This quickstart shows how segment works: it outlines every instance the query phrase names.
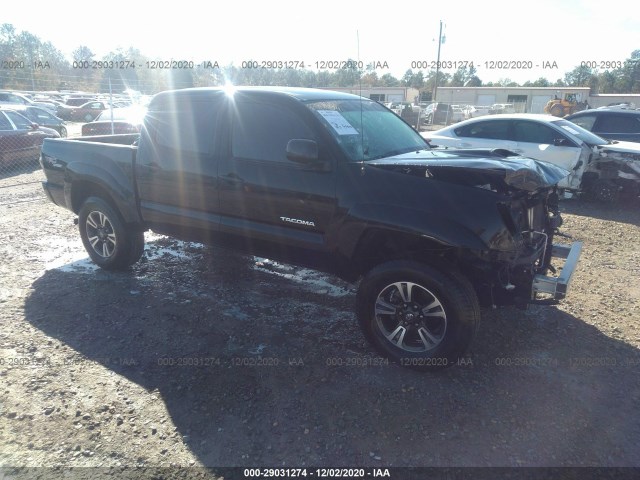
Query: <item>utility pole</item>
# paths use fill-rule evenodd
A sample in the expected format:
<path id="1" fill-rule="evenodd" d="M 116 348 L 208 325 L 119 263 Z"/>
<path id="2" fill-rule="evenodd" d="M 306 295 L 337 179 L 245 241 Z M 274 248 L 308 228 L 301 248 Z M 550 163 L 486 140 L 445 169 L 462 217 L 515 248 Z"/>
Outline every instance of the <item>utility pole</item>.
<path id="1" fill-rule="evenodd" d="M 435 82 L 432 99 L 432 102 L 436 102 L 436 98 L 438 85 L 438 81 L 440 65 L 440 60 L 441 44 L 443 43 L 442 30 L 443 23 L 444 22 L 440 21 L 438 41 L 438 48 L 436 68 L 436 75 Z M 433 116 L 435 118 L 435 112 Z"/>
<path id="2" fill-rule="evenodd" d="M 33 58 L 33 49 L 34 47 L 33 42 L 31 38 L 29 38 L 28 41 L 29 52 L 30 56 L 31 72 L 31 79 L 32 91 L 35 92 L 35 83 L 34 74 L 35 66 Z"/>

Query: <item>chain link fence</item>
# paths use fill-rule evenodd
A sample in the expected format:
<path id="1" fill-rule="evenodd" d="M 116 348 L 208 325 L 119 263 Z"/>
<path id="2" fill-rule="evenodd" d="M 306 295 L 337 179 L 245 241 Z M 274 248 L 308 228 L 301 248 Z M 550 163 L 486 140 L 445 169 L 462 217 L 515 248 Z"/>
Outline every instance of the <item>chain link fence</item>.
<path id="1" fill-rule="evenodd" d="M 30 182 L 39 181 L 39 165 L 38 160 L 44 138 L 55 138 L 60 136 L 56 131 L 41 127 L 13 109 L 2 106 L 0 110 L 0 184 L 4 187 Z"/>
<path id="2" fill-rule="evenodd" d="M 9 206 L 30 202 L 47 200 L 40 184 L 45 178 L 39 163 L 39 158 L 44 138 L 56 138 L 60 136 L 58 132 L 49 128 L 40 126 L 7 105 L 0 105 L 0 206 Z M 71 130 L 79 132 L 79 127 L 69 126 Z M 65 127 L 65 137 L 67 132 Z"/>
<path id="3" fill-rule="evenodd" d="M 46 123 L 27 117 L 24 107 L 1 104 L 0 109 L 0 188 L 4 188 L 31 183 L 38 183 L 45 179 L 40 169 L 39 160 L 42 144 L 46 138 L 54 138 L 79 136 L 81 124 L 72 122 L 64 122 L 57 118 L 59 125 L 52 126 Z M 51 113 L 50 117 L 55 118 Z"/>
<path id="4" fill-rule="evenodd" d="M 521 102 L 501 104 L 481 105 L 464 104 L 453 102 L 434 102 L 430 103 L 423 103 L 411 107 L 411 113 L 407 114 L 408 108 L 402 111 L 401 116 L 406 119 L 411 119 L 410 124 L 417 125 L 420 130 L 434 130 L 466 120 L 482 116 L 513 113 L 527 113 L 526 102 Z M 420 118 L 417 122 L 415 118 Z"/>
<path id="5" fill-rule="evenodd" d="M 40 184 L 45 178 L 38 161 L 42 140 L 34 137 L 33 132 L 29 132 L 7 135 L 5 131 L 0 131 L 0 205 L 10 205 L 27 201 L 33 201 L 45 197 Z"/>

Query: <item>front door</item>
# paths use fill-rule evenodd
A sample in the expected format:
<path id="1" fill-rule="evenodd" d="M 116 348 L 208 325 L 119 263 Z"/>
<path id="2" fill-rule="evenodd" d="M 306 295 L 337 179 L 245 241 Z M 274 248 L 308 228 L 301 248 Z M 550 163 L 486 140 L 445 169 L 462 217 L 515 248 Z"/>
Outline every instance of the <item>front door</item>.
<path id="1" fill-rule="evenodd" d="M 286 156 L 286 146 L 290 139 L 305 139 L 319 141 L 313 126 L 300 103 L 298 111 L 290 105 L 279 102 L 248 98 L 235 100 L 229 111 L 231 129 L 228 151 L 219 169 L 220 195 L 221 232 L 244 244 L 248 250 L 264 254 L 271 252 L 277 258 L 311 264 L 329 250 L 324 238 L 335 209 L 335 163 L 326 157 L 330 154 L 320 146 L 320 158 L 328 161 L 329 168 L 322 169 L 289 161 Z"/>
<path id="2" fill-rule="evenodd" d="M 539 160 L 548 162 L 561 167 L 569 171 L 570 175 L 560 182 L 559 186 L 577 188 L 580 183 L 580 175 L 576 170 L 579 166 L 579 162 L 583 153 L 583 148 L 568 137 L 547 125 L 527 120 L 513 120 L 513 133 L 516 144 L 516 152 L 524 156 Z M 584 158 L 582 167 L 586 166 L 586 158 Z M 560 139 L 565 143 L 556 145 Z"/>

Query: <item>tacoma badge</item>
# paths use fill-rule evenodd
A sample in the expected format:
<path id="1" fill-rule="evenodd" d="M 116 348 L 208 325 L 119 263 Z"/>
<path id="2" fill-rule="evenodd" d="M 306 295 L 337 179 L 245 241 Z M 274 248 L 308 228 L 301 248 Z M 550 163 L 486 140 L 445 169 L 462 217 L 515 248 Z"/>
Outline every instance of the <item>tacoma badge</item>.
<path id="1" fill-rule="evenodd" d="M 295 219 L 283 216 L 279 218 L 284 222 L 292 223 L 297 224 L 315 227 L 315 223 L 311 221 L 302 220 L 298 219 Z"/>

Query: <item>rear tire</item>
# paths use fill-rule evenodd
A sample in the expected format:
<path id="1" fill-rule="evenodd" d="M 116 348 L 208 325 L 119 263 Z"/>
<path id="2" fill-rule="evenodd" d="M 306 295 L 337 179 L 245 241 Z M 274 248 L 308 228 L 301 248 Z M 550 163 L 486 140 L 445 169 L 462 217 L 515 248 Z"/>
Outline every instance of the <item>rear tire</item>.
<path id="1" fill-rule="evenodd" d="M 360 326 L 367 339 L 380 353 L 403 366 L 423 370 L 437 370 L 456 364 L 467 349 L 474 337 L 479 325 L 480 313 L 477 297 L 471 285 L 466 278 L 455 272 L 444 272 L 423 263 L 402 260 L 387 262 L 371 270 L 361 282 L 357 296 L 357 315 Z"/>
<path id="2" fill-rule="evenodd" d="M 125 224 L 118 212 L 106 201 L 99 197 L 89 197 L 82 206 L 79 213 L 79 231 L 85 248 L 94 263 L 106 270 L 124 270 L 139 260 L 144 250 L 144 233 Z"/>

